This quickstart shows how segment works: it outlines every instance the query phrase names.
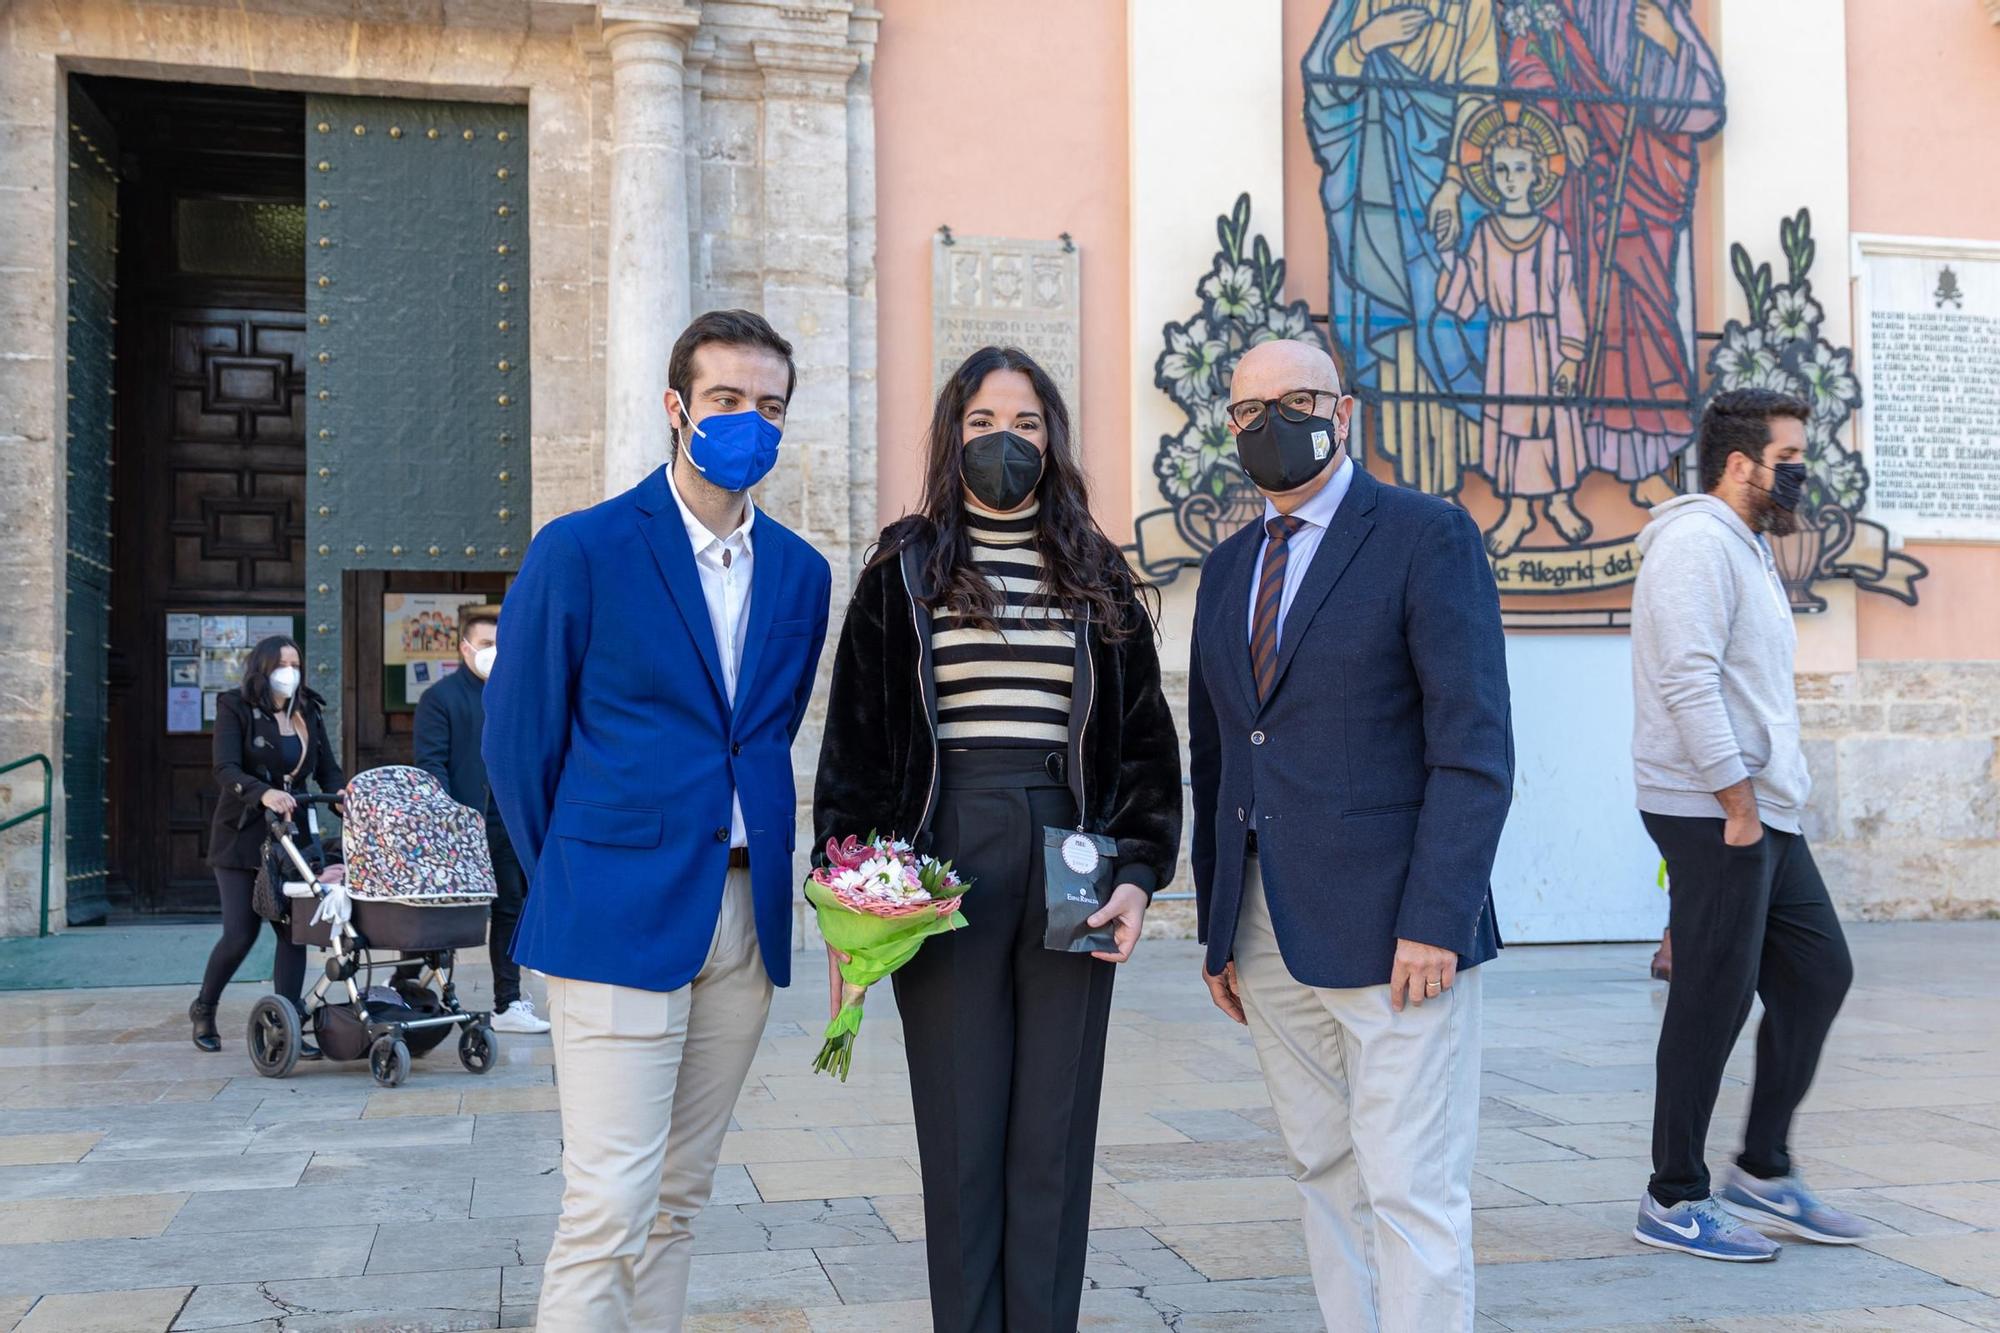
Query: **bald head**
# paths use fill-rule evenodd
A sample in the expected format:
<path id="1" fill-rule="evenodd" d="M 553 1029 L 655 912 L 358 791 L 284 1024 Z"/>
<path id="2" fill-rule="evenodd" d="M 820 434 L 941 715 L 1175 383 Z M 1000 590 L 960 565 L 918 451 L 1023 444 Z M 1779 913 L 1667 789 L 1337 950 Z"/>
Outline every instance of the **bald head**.
<path id="1" fill-rule="evenodd" d="M 1231 384 L 1230 401 L 1275 399 L 1293 390 L 1310 389 L 1341 393 L 1338 375 L 1332 359 L 1322 348 L 1296 339 L 1279 339 L 1254 346 L 1246 351 L 1236 365 Z"/>

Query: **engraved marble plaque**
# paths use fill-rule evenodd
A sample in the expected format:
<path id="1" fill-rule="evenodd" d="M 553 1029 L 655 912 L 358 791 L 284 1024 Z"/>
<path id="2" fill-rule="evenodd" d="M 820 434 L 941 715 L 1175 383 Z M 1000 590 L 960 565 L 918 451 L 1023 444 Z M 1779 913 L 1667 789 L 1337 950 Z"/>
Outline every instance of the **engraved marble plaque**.
<path id="1" fill-rule="evenodd" d="M 1064 242 L 956 235 L 950 244 L 940 235 L 933 237 L 933 392 L 940 388 L 967 355 L 988 344 L 1018 346 L 1039 362 L 1059 386 L 1069 413 L 1073 438 L 1080 439 L 1080 304 L 1078 251 Z"/>
<path id="2" fill-rule="evenodd" d="M 2000 246 L 1861 239 L 1859 245 L 1863 282 L 1857 321 L 1862 337 L 1865 415 L 1871 484 L 1867 514 L 1903 537 L 1984 541 L 2000 540 Z"/>

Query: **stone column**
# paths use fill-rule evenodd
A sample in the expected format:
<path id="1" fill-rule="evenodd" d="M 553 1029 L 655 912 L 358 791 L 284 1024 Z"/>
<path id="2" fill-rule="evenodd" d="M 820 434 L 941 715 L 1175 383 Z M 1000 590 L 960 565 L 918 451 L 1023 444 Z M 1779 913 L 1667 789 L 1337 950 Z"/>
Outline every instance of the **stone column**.
<path id="1" fill-rule="evenodd" d="M 872 95 L 873 58 L 882 14 L 875 8 L 857 6 L 849 21 L 849 42 L 859 62 L 847 85 L 848 200 L 849 416 L 848 495 L 849 585 L 859 576 L 859 560 L 878 534 L 878 340 L 877 335 L 875 122 Z"/>
<path id="2" fill-rule="evenodd" d="M 699 15 L 678 6 L 607 7 L 603 41 L 611 64 L 612 98 L 611 184 L 606 335 L 606 405 L 604 489 L 607 496 L 626 490 L 666 458 L 667 432 L 662 404 L 671 345 L 689 318 L 689 288 L 683 61 Z"/>
<path id="3" fill-rule="evenodd" d="M 702 249 L 704 217 L 701 147 L 706 130 L 704 112 L 704 72 L 715 51 L 714 39 L 704 33 L 691 42 L 684 63 L 684 127 L 689 266 L 690 311 L 715 308 L 707 298 Z"/>
<path id="4" fill-rule="evenodd" d="M 799 380 L 786 425 L 788 469 L 774 481 L 765 504 L 828 557 L 838 580 L 850 574 L 849 488 L 851 336 L 849 294 L 848 82 L 858 63 L 857 52 L 846 46 L 757 41 L 753 43 L 754 58 L 763 75 L 762 160 L 763 313 L 795 343 Z"/>

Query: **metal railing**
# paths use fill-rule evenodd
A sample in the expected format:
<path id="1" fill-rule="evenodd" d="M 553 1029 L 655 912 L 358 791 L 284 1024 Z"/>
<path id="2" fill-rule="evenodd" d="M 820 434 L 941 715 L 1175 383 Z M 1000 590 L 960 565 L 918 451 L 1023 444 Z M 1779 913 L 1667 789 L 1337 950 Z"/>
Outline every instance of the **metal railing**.
<path id="1" fill-rule="evenodd" d="M 0 823 L 0 834 L 39 816 L 42 820 L 40 908 L 38 937 L 48 937 L 48 928 L 51 863 L 51 841 L 53 766 L 47 755 L 37 753 L 0 767 L 0 776 L 37 763 L 42 767 L 42 803 L 37 807 Z"/>

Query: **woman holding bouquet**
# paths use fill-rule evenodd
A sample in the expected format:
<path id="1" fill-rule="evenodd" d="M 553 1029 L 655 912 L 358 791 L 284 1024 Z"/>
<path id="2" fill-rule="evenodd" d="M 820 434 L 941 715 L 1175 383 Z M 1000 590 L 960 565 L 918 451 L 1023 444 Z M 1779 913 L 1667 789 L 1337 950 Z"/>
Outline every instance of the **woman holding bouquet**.
<path id="1" fill-rule="evenodd" d="M 1152 893 L 1169 880 L 1177 857 L 1182 803 L 1178 737 L 1161 688 L 1153 625 L 1130 567 L 1092 519 L 1063 401 L 1052 379 L 1021 350 L 986 347 L 969 357 L 940 392 L 930 424 L 922 511 L 887 528 L 860 579 L 838 647 L 815 795 L 817 843 L 880 832 L 950 862 L 968 885 L 965 928 L 933 937 L 892 977 L 905 1032 L 924 1188 L 933 1326 L 954 1333 L 1076 1329 L 1083 1280 L 1097 1114 L 1115 964 L 1130 958 Z M 1096 872 L 1109 886 L 1089 924 L 1111 930 L 1112 948 L 1073 953 L 1049 929 L 1044 846 L 1060 846 L 1072 870 Z"/>

